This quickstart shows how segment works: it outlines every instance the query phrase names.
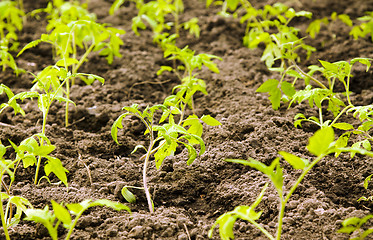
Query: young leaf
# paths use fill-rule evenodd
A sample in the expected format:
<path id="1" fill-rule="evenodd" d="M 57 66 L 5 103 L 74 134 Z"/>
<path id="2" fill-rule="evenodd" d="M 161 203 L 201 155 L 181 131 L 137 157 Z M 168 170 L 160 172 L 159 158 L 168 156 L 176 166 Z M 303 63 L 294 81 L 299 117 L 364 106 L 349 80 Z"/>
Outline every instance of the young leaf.
<path id="1" fill-rule="evenodd" d="M 128 190 L 128 188 L 127 187 L 123 187 L 121 191 L 122 196 L 124 197 L 126 201 L 130 203 L 134 203 L 136 202 L 136 198 L 132 192 Z"/>
<path id="2" fill-rule="evenodd" d="M 53 200 L 51 200 L 52 205 L 55 216 L 62 222 L 65 228 L 70 228 L 72 221 L 70 214 L 67 209 Z"/>
<path id="3" fill-rule="evenodd" d="M 109 207 L 117 211 L 125 210 L 131 213 L 131 211 L 129 207 L 121 203 L 112 201 L 105 199 L 100 199 L 95 201 L 94 201 L 89 205 L 90 207 L 97 206 L 104 206 Z"/>
<path id="4" fill-rule="evenodd" d="M 279 154 L 290 164 L 291 164 L 294 169 L 298 169 L 302 170 L 306 168 L 309 164 L 308 160 L 298 157 L 290 153 L 282 151 L 280 151 Z"/>
<path id="5" fill-rule="evenodd" d="M 46 176 L 50 176 L 49 175 L 52 171 L 57 177 L 60 180 L 64 183 L 67 188 L 68 186 L 66 172 L 68 172 L 69 171 L 65 168 L 63 166 L 61 162 L 58 158 L 49 156 L 45 156 L 48 160 L 45 166 L 44 165 L 44 169 Z"/>
<path id="6" fill-rule="evenodd" d="M 26 209 L 25 213 L 27 217 L 23 219 L 25 220 L 34 221 L 34 222 L 43 224 L 47 229 L 50 235 L 53 240 L 58 240 L 58 236 L 57 229 L 53 225 L 55 218 L 55 217 L 49 210 L 48 206 L 44 206 L 46 207 L 42 210 L 40 209 Z"/>
<path id="7" fill-rule="evenodd" d="M 318 130 L 311 138 L 310 136 L 309 142 L 306 148 L 310 151 L 309 152 L 317 156 L 319 156 L 323 154 L 327 154 L 330 147 L 330 145 L 334 140 L 334 132 L 332 127 L 328 127 Z"/>
<path id="8" fill-rule="evenodd" d="M 352 124 L 347 123 L 334 123 L 332 126 L 332 127 L 343 130 L 351 130 L 355 128 L 351 125 Z"/>
<path id="9" fill-rule="evenodd" d="M 205 123 L 210 126 L 217 126 L 222 124 L 217 120 L 209 115 L 203 115 L 201 118 L 201 120 Z"/>
<path id="10" fill-rule="evenodd" d="M 261 92 L 263 93 L 268 92 L 270 95 L 269 99 L 270 99 L 272 104 L 272 108 L 276 110 L 277 109 L 279 108 L 281 99 L 281 92 L 279 88 L 278 89 L 279 81 L 275 79 L 269 79 L 260 86 L 256 91 L 257 92 Z"/>

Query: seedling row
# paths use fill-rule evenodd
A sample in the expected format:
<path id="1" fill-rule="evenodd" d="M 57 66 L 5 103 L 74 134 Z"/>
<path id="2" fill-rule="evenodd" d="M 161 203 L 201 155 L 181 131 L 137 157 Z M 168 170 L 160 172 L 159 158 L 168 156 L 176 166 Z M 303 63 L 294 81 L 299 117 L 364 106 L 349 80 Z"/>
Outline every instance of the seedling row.
<path id="1" fill-rule="evenodd" d="M 212 109 L 201 114 L 201 106 L 212 90 L 205 76 L 222 77 L 219 68 L 225 61 L 221 55 L 193 50 L 193 45 L 182 45 L 190 38 L 192 43 L 204 38 L 198 16 L 185 19 L 185 3 L 181 0 L 157 0 L 145 2 L 141 0 L 115 0 L 107 13 L 112 17 L 119 17 L 122 10 L 130 6 L 136 10 L 131 23 L 131 31 L 138 38 L 151 35 L 153 44 L 163 56 L 161 67 L 153 75 L 175 83 L 160 103 L 140 104 L 135 100 L 127 100 L 134 103 L 122 107 L 122 113 L 110 121 L 110 135 L 113 146 L 121 148 L 126 145 L 127 125 L 135 123 L 139 129 L 137 142 L 131 153 L 141 165 L 140 184 L 122 185 L 116 191 L 122 200 L 96 199 L 85 199 L 79 202 L 59 202 L 50 198 L 50 203 L 42 207 L 34 207 L 24 194 L 13 194 L 21 171 L 32 172 L 32 185 L 38 187 L 41 183 L 62 186 L 68 193 L 70 185 L 68 168 L 56 153 L 58 150 L 47 127 L 54 124 L 50 119 L 51 108 L 64 107 L 63 124 L 58 128 L 71 129 L 77 123 L 71 120 L 71 113 L 82 106 L 73 101 L 71 90 L 93 85 L 100 86 L 111 84 L 102 76 L 87 72 L 94 56 L 99 59 L 104 58 L 108 68 L 114 65 L 116 60 L 124 57 L 121 50 L 126 47 L 124 40 L 129 33 L 120 28 L 98 20 L 95 14 L 89 11 L 90 1 L 48 1 L 45 7 L 26 12 L 22 0 L 14 1 L 7 0 L 0 2 L 1 23 L 0 62 L 3 72 L 12 72 L 15 78 L 28 75 L 32 80 L 30 89 L 15 90 L 5 83 L 0 85 L 0 93 L 5 100 L 0 104 L 0 114 L 10 113 L 27 118 L 27 104 L 36 104 L 41 118 L 34 123 L 41 126 L 36 132 L 17 142 L 10 140 L 0 142 L 1 176 L 0 214 L 4 237 L 8 240 L 13 238 L 10 231 L 23 221 L 30 221 L 42 225 L 52 239 L 73 239 L 75 229 L 85 212 L 98 206 L 111 208 L 123 214 L 132 215 L 131 206 L 141 206 L 153 215 L 163 205 L 153 200 L 157 198 L 156 184 L 151 182 L 150 173 L 160 172 L 169 158 L 182 158 L 187 172 L 197 159 L 207 161 L 209 145 L 214 143 L 204 139 L 204 134 L 224 128 L 224 122 Z M 330 24 L 341 24 L 350 30 L 349 37 L 355 41 L 373 41 L 373 16 L 371 11 L 357 18 L 335 12 L 321 19 L 315 18 L 311 11 L 297 10 L 282 3 L 258 6 L 246 0 L 228 0 L 222 1 L 206 0 L 204 7 L 226 22 L 237 22 L 243 33 L 242 45 L 252 51 L 261 51 L 260 61 L 271 77 L 262 81 L 256 89 L 256 94 L 264 94 L 271 111 L 295 112 L 290 128 L 299 130 L 307 126 L 313 131 L 300 152 L 278 150 L 271 162 L 264 162 L 252 156 L 241 158 L 225 157 L 219 160 L 228 166 L 238 164 L 245 166 L 247 171 L 258 170 L 268 179 L 252 202 L 243 202 L 223 214 L 218 208 L 207 234 L 208 238 L 234 239 L 238 222 L 245 222 L 267 239 L 282 239 L 289 205 L 295 194 L 313 170 L 324 161 L 340 161 L 341 157 L 371 159 L 373 155 L 371 129 L 373 125 L 373 104 L 361 105 L 354 102 L 355 98 L 351 89 L 354 69 L 363 67 L 370 74 L 372 59 L 365 55 L 338 61 L 320 59 L 314 64 L 304 65 L 319 51 L 312 44 L 312 39 L 317 39 L 322 29 L 329 29 Z M 340 220 L 339 234 L 356 239 L 364 239 L 373 232 L 371 225 L 372 213 L 367 213 L 363 216 L 353 216 Z M 42 46 L 49 46 L 51 58 L 44 68 L 36 72 L 20 68 L 17 64 L 17 59 Z M 44 19 L 46 23 L 43 35 L 21 46 L 18 35 L 22 34 L 23 24 L 34 19 Z M 262 201 L 267 194 L 271 194 L 277 218 L 275 227 L 266 226 Z M 361 183 L 365 189 L 370 189 L 371 172 Z M 373 197 L 362 193 L 357 202 L 370 202 Z M 296 21 L 308 22 L 304 31 L 296 27 Z M 84 163 L 91 185 L 93 184 L 89 166 Z M 289 183 L 288 172 L 293 172 L 296 177 Z M 15 128 L 19 127 L 3 123 L 1 128 Z M 301 106 L 308 110 L 301 112 L 295 106 Z M 184 224 L 187 237 L 191 239 L 188 229 Z M 84 111 L 95 111 L 97 105 Z M 139 236 L 134 229 L 131 236 Z M 205 196 L 199 195 L 203 202 Z"/>

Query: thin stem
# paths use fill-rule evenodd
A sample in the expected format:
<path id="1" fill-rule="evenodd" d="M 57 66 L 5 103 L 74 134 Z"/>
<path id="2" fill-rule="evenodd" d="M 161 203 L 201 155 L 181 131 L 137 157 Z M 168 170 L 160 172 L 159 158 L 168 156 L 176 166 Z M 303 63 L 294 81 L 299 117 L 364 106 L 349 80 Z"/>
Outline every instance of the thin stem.
<path id="1" fill-rule="evenodd" d="M 142 121 L 146 126 L 149 131 L 150 137 L 150 141 L 147 152 L 145 156 L 145 159 L 143 169 L 143 184 L 145 193 L 147 200 L 148 205 L 150 213 L 154 213 L 153 204 L 150 193 L 148 188 L 147 181 L 147 169 L 150 158 L 151 155 L 153 151 L 152 151 L 154 144 L 154 135 L 152 127 L 152 122 L 148 123 L 149 122 L 146 122 L 144 118 L 140 117 L 140 118 Z"/>
<path id="2" fill-rule="evenodd" d="M 278 226 L 277 230 L 276 239 L 279 240 L 281 239 L 282 229 L 283 223 L 283 219 L 285 212 L 286 200 L 285 202 L 282 196 L 280 198 L 280 211 L 278 217 Z"/>
<path id="3" fill-rule="evenodd" d="M 265 235 L 271 240 L 275 240 L 275 238 L 265 229 L 259 224 L 256 222 L 251 220 L 247 220 L 251 223 L 257 228 Z"/>
<path id="4" fill-rule="evenodd" d="M 290 198 L 300 183 L 304 178 L 309 171 L 323 158 L 328 154 L 322 154 L 316 158 L 309 166 L 304 169 L 302 173 L 299 177 L 296 182 L 291 188 L 284 199 L 280 196 L 281 200 L 280 201 L 280 210 L 278 222 L 277 237 L 276 239 L 279 240 L 281 239 L 282 227 L 284 214 L 285 212 L 285 207 Z"/>
<path id="5" fill-rule="evenodd" d="M 42 135 L 45 135 L 45 131 L 47 119 L 48 112 L 49 110 L 50 102 L 49 100 L 49 104 L 47 108 L 43 113 L 43 120 L 42 131 Z M 35 175 L 34 184 L 37 185 L 38 176 L 40 168 L 41 162 L 41 156 L 38 156 L 38 159 L 36 169 Z M 40 146 L 43 146 L 44 142 L 43 138 L 40 138 Z"/>
<path id="6" fill-rule="evenodd" d="M 84 211 L 84 210 L 80 212 L 79 212 L 77 216 L 75 218 L 73 223 L 70 227 L 69 231 L 65 238 L 65 240 L 69 240 L 76 225 L 78 220 L 81 216 Z"/>
<path id="7" fill-rule="evenodd" d="M 349 105 L 345 107 L 336 117 L 332 122 L 330 125 L 332 126 L 334 123 L 335 125 L 335 123 L 342 115 L 345 111 L 352 107 L 353 107 L 353 105 Z"/>
<path id="8" fill-rule="evenodd" d="M 66 102 L 65 107 L 65 127 L 68 127 L 69 123 L 68 116 L 69 102 Z M 70 91 L 69 80 L 67 80 L 66 83 L 66 98 L 69 99 Z"/>
<path id="9" fill-rule="evenodd" d="M 323 117 L 322 112 L 322 108 L 319 108 L 319 117 L 320 125 L 321 129 L 323 125 Z"/>
<path id="10" fill-rule="evenodd" d="M 315 78 L 306 73 L 293 61 L 292 62 L 292 63 L 296 68 L 304 77 L 308 77 L 309 78 L 317 84 L 322 88 L 324 89 L 328 89 L 325 85 Z"/>
<path id="11" fill-rule="evenodd" d="M 79 63 L 75 66 L 73 74 L 76 74 L 78 70 L 86 59 L 87 59 L 88 56 L 93 49 L 95 45 L 96 44 L 92 44 L 87 50 L 84 54 L 79 61 Z"/>
<path id="12" fill-rule="evenodd" d="M 150 156 L 149 152 L 150 153 L 151 151 L 153 142 L 152 139 L 149 145 L 148 152 L 145 159 L 143 169 L 143 183 L 144 189 L 146 196 L 149 209 L 150 213 L 154 213 L 154 211 L 151 196 L 148 188 L 147 181 L 147 167 L 149 162 Z"/>
<path id="13" fill-rule="evenodd" d="M 6 240 L 10 240 L 10 238 L 8 230 L 6 221 L 5 216 L 3 210 L 3 204 L 1 194 L 1 184 L 0 187 L 0 215 L 3 228 L 4 233 L 6 238 Z"/>

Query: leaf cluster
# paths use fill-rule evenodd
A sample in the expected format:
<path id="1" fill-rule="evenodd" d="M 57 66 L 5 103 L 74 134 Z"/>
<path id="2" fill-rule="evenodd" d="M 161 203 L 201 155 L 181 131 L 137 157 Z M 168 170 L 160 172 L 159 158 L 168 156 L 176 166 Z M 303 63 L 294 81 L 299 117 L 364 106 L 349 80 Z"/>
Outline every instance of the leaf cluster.
<path id="1" fill-rule="evenodd" d="M 298 37 L 299 29 L 288 25 L 296 17 L 312 18 L 312 13 L 305 11 L 296 12 L 293 8 L 290 8 L 281 3 L 276 3 L 273 5 L 266 5 L 261 9 L 254 8 L 248 0 L 226 0 L 224 1 L 216 1 L 214 3 L 224 5 L 220 15 L 227 16 L 240 17 L 240 22 L 246 25 L 245 35 L 243 39 L 243 44 L 249 48 L 257 48 L 259 44 L 263 43 L 265 46 L 261 59 L 265 63 L 268 68 L 272 68 L 276 61 L 279 60 L 283 61 L 284 58 L 294 60 L 299 60 L 299 56 L 295 50 L 300 48 L 306 51 L 309 57 L 316 49 L 304 43 L 302 39 Z M 212 0 L 207 1 L 207 6 L 210 6 L 214 1 Z"/>
<path id="2" fill-rule="evenodd" d="M 0 66 L 2 66 L 3 72 L 9 66 L 17 74 L 23 70 L 17 68 L 17 65 L 13 57 L 10 53 L 10 51 L 17 51 L 19 45 L 17 32 L 23 30 L 23 18 L 25 15 L 24 11 L 19 8 L 18 7 L 16 2 L 8 0 L 0 2 L 0 48 Z"/>
<path id="3" fill-rule="evenodd" d="M 165 42 L 175 44 L 175 39 L 179 37 L 179 30 L 182 28 L 189 31 L 190 34 L 198 38 L 200 34 L 200 29 L 198 23 L 198 18 L 194 18 L 182 23 L 179 22 L 179 15 L 184 12 L 184 4 L 182 0 L 155 0 L 146 2 L 142 0 L 129 0 L 135 3 L 138 10 L 138 15 L 132 19 L 132 30 L 139 36 L 139 29 L 143 30 L 150 26 L 153 32 L 153 41 L 163 46 Z M 126 0 L 116 0 L 112 5 L 110 12 L 112 15 Z M 173 21 L 168 21 L 170 15 L 173 19 Z M 174 27 L 174 33 L 169 32 Z"/>

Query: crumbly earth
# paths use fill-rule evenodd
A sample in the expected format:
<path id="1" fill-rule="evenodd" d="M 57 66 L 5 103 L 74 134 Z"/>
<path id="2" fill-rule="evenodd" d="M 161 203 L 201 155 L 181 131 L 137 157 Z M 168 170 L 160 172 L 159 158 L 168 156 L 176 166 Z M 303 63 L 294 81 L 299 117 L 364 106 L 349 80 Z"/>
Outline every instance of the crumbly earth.
<path id="1" fill-rule="evenodd" d="M 267 95 L 255 92 L 262 82 L 279 76 L 269 71 L 260 59 L 263 47 L 251 50 L 243 46 L 244 26 L 234 19 L 217 16 L 218 8 L 213 7 L 206 9 L 202 0 L 187 0 L 182 20 L 198 16 L 201 28 L 201 37 L 197 39 L 183 33 L 178 43 L 181 47 L 187 45 L 198 53 L 209 53 L 222 57 L 223 61 L 217 61 L 221 74 L 215 74 L 203 68 L 199 77 L 206 80 L 209 95 L 198 94 L 195 99 L 196 115 L 209 114 L 219 120 L 223 125 L 216 127 L 205 127 L 203 138 L 207 147 L 205 153 L 190 166 L 186 165 L 187 150 L 179 149 L 174 156 L 166 158 L 160 170 L 156 170 L 153 161 L 149 166 L 148 171 L 150 190 L 154 200 L 155 214 L 149 214 L 143 190 L 134 190 L 138 202 L 128 205 L 134 213 L 120 212 L 98 206 L 85 212 L 79 221 L 71 239 L 162 239 L 195 240 L 208 239 L 207 233 L 217 217 L 239 205 L 251 204 L 268 180 L 263 174 L 247 167 L 222 161 L 227 158 L 247 159 L 251 157 L 268 164 L 278 156 L 278 151 L 286 151 L 308 159 L 313 158 L 305 149 L 309 138 L 318 128 L 306 124 L 300 129 L 294 127 L 293 118 L 297 112 L 310 116 L 318 113 L 304 104 L 296 105 L 289 109 L 283 104 L 277 112 L 273 110 Z M 77 105 L 70 110 L 71 127 L 64 127 L 64 106 L 58 103 L 52 105 L 47 128 L 47 135 L 56 148 L 53 155 L 59 158 L 68 170 L 68 189 L 62 185 L 55 185 L 42 180 L 38 186 L 33 185 L 34 168 L 18 169 L 12 194 L 24 196 L 37 208 L 44 208 L 52 199 L 60 203 L 80 202 L 85 199 L 106 199 L 126 203 L 120 192 L 124 185 L 141 187 L 143 162 L 139 159 L 142 153 L 130 154 L 137 144 L 147 144 L 147 139 L 143 134 L 144 128 L 138 120 L 130 118 L 124 122 L 124 129 L 119 132 L 120 145 L 115 144 L 109 132 L 115 119 L 122 113 L 121 108 L 136 103 L 142 106 L 162 103 L 179 81 L 171 74 L 155 75 L 161 65 L 172 64 L 163 58 L 162 52 L 152 41 L 152 33 L 146 29 L 137 37 L 131 30 L 131 20 L 137 12 L 133 3 L 127 3 L 112 17 L 108 13 L 112 0 L 90 0 L 89 11 L 96 13 L 100 22 L 109 23 L 127 32 L 123 37 L 122 58 L 117 58 L 112 65 L 108 65 L 105 59 L 94 54 L 80 71 L 103 76 L 107 82 L 103 85 L 97 82 L 90 86 L 79 83 L 72 88 L 71 98 Z M 343 219 L 354 216 L 361 217 L 372 211 L 373 203 L 356 201 L 359 197 L 372 195 L 372 191 L 363 189 L 363 180 L 373 172 L 372 159 L 358 155 L 352 159 L 343 154 L 337 158 L 329 155 L 315 166 L 300 185 L 292 197 L 286 209 L 283 231 L 283 239 L 348 239 L 348 235 L 337 233 Z M 338 22 L 322 28 L 317 38 L 304 40 L 318 49 L 309 60 L 302 59 L 300 66 L 304 68 L 312 64 L 318 64 L 318 59 L 329 61 L 349 60 L 355 57 L 372 57 L 373 46 L 370 38 L 354 40 L 349 35 L 349 28 Z M 0 126 L 1 141 L 8 145 L 8 139 L 18 144 L 24 139 L 40 131 L 42 116 L 35 101 L 25 101 L 22 105 L 27 113 L 25 117 L 13 114 L 10 110 L 2 113 L 0 121 L 11 126 Z M 317 18 L 328 16 L 333 12 L 349 14 L 353 20 L 373 9 L 373 0 L 288 0 L 283 2 L 299 10 L 312 11 Z M 372 104 L 372 71 L 359 66 L 353 71 L 352 86 L 352 101 L 357 105 Z M 34 73 L 53 63 L 50 46 L 43 44 L 29 50 L 16 59 L 20 67 Z M 275 233 L 278 211 L 277 192 L 270 186 L 257 210 L 263 210 L 260 222 L 269 232 Z M 12 239 L 51 239 L 43 225 L 22 221 L 10 231 Z M 0 81 L 16 92 L 27 90 L 32 86 L 32 76 L 28 74 L 14 75 L 10 70 L 0 73 Z M 44 17 L 38 20 L 29 18 L 20 34 L 21 46 L 40 37 L 46 24 Z M 236 239 L 267 239 L 260 232 L 247 222 L 239 220 L 234 227 Z M 282 162 L 287 190 L 300 174 L 286 163 Z M 25 1 L 27 11 L 46 6 L 46 1 Z M 307 19 L 296 19 L 291 24 L 303 30 L 311 22 Z M 256 7 L 278 2 L 274 0 L 259 1 L 250 1 Z M 62 227 L 59 232 L 61 239 L 68 233 Z M 350 115 L 343 120 L 351 123 L 356 123 Z M 220 239 L 216 229 L 212 239 Z M 55 177 L 51 175 L 51 182 L 58 182 Z M 2 232 L 0 238 L 5 239 Z"/>

